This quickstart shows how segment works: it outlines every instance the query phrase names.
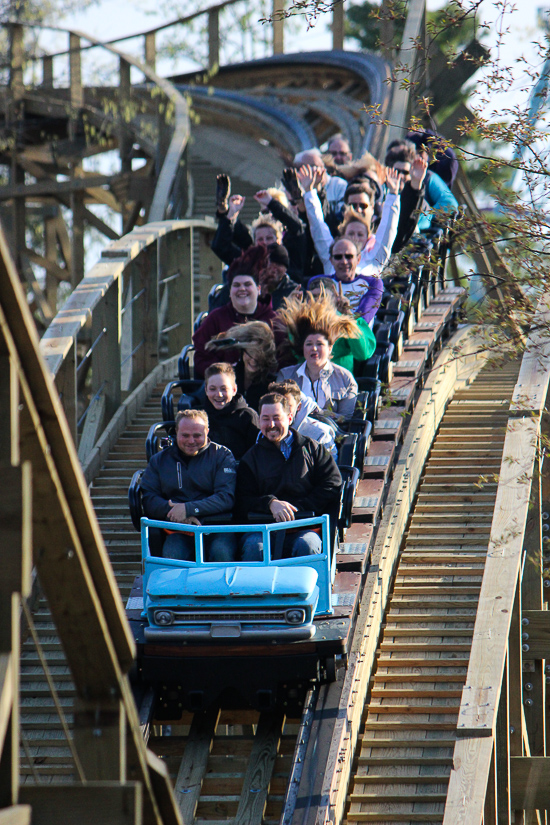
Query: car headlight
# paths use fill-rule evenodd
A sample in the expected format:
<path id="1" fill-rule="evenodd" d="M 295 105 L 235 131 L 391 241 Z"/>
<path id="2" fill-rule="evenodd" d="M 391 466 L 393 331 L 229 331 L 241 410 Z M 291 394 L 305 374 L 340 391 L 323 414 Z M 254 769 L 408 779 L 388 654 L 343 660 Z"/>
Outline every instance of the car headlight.
<path id="1" fill-rule="evenodd" d="M 286 622 L 289 624 L 296 625 L 301 624 L 305 621 L 306 613 L 304 609 L 293 608 L 286 611 L 285 616 Z"/>
<path id="2" fill-rule="evenodd" d="M 154 612 L 154 620 L 157 625 L 162 626 L 168 626 L 173 624 L 174 620 L 174 616 L 172 612 L 167 610 L 158 610 Z"/>

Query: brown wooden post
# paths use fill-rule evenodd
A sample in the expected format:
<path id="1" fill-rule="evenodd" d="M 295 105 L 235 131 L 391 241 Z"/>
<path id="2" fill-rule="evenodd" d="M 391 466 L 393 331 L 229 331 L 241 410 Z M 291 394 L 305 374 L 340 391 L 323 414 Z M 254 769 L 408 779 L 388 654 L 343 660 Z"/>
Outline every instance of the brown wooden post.
<path id="1" fill-rule="evenodd" d="M 87 781 L 107 780 L 125 782 L 127 778 L 126 773 L 127 758 L 126 747 L 126 718 L 123 704 L 117 700 L 93 703 L 76 698 L 74 708 L 74 738 L 84 774 Z"/>
<path id="2" fill-rule="evenodd" d="M 511 825 L 511 792 L 509 738 L 509 679 L 508 656 L 505 665 L 501 692 L 496 724 L 495 739 L 497 820 L 498 825 Z"/>
<path id="3" fill-rule="evenodd" d="M 131 163 L 130 152 L 132 145 L 132 139 L 130 135 L 129 126 L 131 118 L 130 105 L 131 83 L 130 72 L 131 68 L 129 63 L 120 57 L 119 68 L 119 147 L 120 163 L 121 172 L 131 172 Z"/>
<path id="4" fill-rule="evenodd" d="M 69 203 L 72 214 L 71 253 L 71 283 L 74 288 L 84 277 L 84 205 L 82 192 L 73 192 L 70 196 Z M 71 141 L 75 140 L 77 132 L 80 113 L 83 103 L 83 94 L 81 64 L 80 37 L 70 32 L 69 40 L 70 108 L 69 134 Z M 81 162 L 71 160 L 71 177 L 79 177 L 82 171 Z"/>
<path id="5" fill-rule="evenodd" d="M 145 63 L 149 65 L 154 71 L 156 64 L 156 32 L 148 32 L 144 38 L 144 57 Z"/>
<path id="6" fill-rule="evenodd" d="M 47 55 L 42 58 L 42 86 L 46 88 L 53 88 L 54 83 L 53 72 L 53 57 Z"/>
<path id="7" fill-rule="evenodd" d="M 395 50 L 393 44 L 394 43 L 395 29 L 393 17 L 388 0 L 382 0 L 380 8 L 380 30 L 381 50 L 384 57 L 388 60 L 393 60 Z"/>
<path id="8" fill-rule="evenodd" d="M 9 664 L 9 678 L 12 700 L 11 709 L 2 707 L 2 713 L 10 718 L 1 720 L 7 725 L 6 735 L 0 757 L 0 808 L 17 804 L 19 784 L 19 673 L 20 639 L 19 629 L 21 597 L 25 598 L 30 594 L 32 561 L 32 532 L 31 528 L 32 476 L 30 463 L 26 462 L 21 466 L 15 467 L 8 463 L 2 454 L 0 462 L 0 545 L 2 549 L 2 575 L 0 579 L 0 655 L 5 665 Z M 4 385 L 1 400 L 9 409 L 12 405 L 10 398 L 6 398 Z"/>
<path id="9" fill-rule="evenodd" d="M 332 26 L 332 50 L 344 50 L 344 0 L 336 0 L 333 5 Z"/>
<path id="10" fill-rule="evenodd" d="M 14 24 L 9 26 L 10 44 L 10 62 L 9 85 L 10 96 L 8 100 L 8 117 L 16 121 L 22 116 L 24 90 L 23 77 L 23 61 L 24 57 L 23 44 L 23 29 L 21 25 Z M 20 255 L 24 250 L 26 245 L 25 230 L 25 198 L 14 198 L 12 202 L 10 242 L 12 251 L 17 265 L 21 264 Z M 11 154 L 11 160 L 9 181 L 11 185 L 21 184 L 25 182 L 24 170 L 17 162 L 17 148 L 14 144 Z"/>
<path id="11" fill-rule="evenodd" d="M 273 9 L 272 13 L 273 23 L 273 54 L 280 54 L 284 53 L 284 7 L 285 3 L 284 0 L 273 0 Z"/>
<path id="12" fill-rule="evenodd" d="M 195 295 L 193 271 L 193 229 L 181 229 L 159 239 L 159 303 L 166 307 L 162 323 L 168 339 L 168 356 L 176 355 L 185 344 L 190 342 L 193 330 L 193 322 L 195 315 Z"/>
<path id="13" fill-rule="evenodd" d="M 219 9 L 215 8 L 208 12 L 208 68 L 211 70 L 219 65 L 220 59 L 219 49 L 220 45 L 219 34 Z"/>
<path id="14" fill-rule="evenodd" d="M 10 39 L 10 68 L 9 83 L 12 100 L 16 101 L 20 101 L 24 95 L 23 72 L 23 58 L 24 54 L 23 47 L 23 26 L 16 24 L 9 25 Z"/>
<path id="15" fill-rule="evenodd" d="M 120 298 L 121 282 L 118 278 L 107 291 L 101 302 L 95 308 L 92 316 L 91 343 L 93 350 L 91 354 L 92 372 L 91 392 L 92 396 L 85 421 L 82 435 L 79 446 L 79 458 L 83 463 L 102 431 L 120 405 L 121 391 L 120 319 Z"/>
<path id="16" fill-rule="evenodd" d="M 58 207 L 52 207 L 46 206 L 44 209 L 45 214 L 44 225 L 44 236 L 45 258 L 50 261 L 57 264 L 57 233 L 56 228 Z M 54 316 L 57 311 L 57 293 L 59 282 L 58 278 L 51 272 L 46 271 L 45 282 L 45 296 Z M 51 214 L 54 210 L 54 215 Z"/>
<path id="17" fill-rule="evenodd" d="M 132 373 L 130 390 L 136 387 L 151 371 L 158 364 L 159 358 L 158 297 L 158 242 L 145 248 L 132 264 L 131 269 L 132 294 L 134 301 L 131 308 L 132 332 Z"/>
<path id="18" fill-rule="evenodd" d="M 70 101 L 72 110 L 71 114 L 73 119 L 78 116 L 78 110 L 83 106 L 83 89 L 82 84 L 81 61 L 80 38 L 76 35 L 70 32 L 69 37 L 69 66 L 70 88 Z"/>
<path id="19" fill-rule="evenodd" d="M 536 468 L 536 475 L 533 479 L 532 488 L 532 500 L 525 532 L 524 550 L 525 558 L 522 580 L 522 610 L 541 610 L 543 606 L 543 564 L 542 551 L 543 541 L 542 518 L 542 465 L 537 461 Z M 530 746 L 531 756 L 546 756 L 546 720 L 545 715 L 546 685 L 544 660 L 530 660 L 528 650 L 524 653 L 523 698 L 525 717 Z M 526 644 L 528 645 L 529 628 L 528 619 L 523 619 L 527 623 L 522 625 L 522 632 L 526 634 Z M 543 420 L 543 427 L 548 423 Z"/>
<path id="20" fill-rule="evenodd" d="M 69 427 L 72 436 L 75 443 L 77 442 L 77 393 L 76 370 L 76 342 L 73 341 L 70 351 L 65 357 L 61 366 L 56 375 L 55 380 L 56 385 Z"/>

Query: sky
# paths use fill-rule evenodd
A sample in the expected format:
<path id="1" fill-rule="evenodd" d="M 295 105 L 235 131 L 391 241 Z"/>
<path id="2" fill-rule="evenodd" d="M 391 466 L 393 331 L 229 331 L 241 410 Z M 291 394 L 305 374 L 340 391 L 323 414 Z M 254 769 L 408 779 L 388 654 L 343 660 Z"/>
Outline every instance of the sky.
<path id="1" fill-rule="evenodd" d="M 513 67 L 513 79 L 506 95 L 495 98 L 494 107 L 499 112 L 508 106 L 525 104 L 531 83 L 524 71 L 526 65 L 541 66 L 533 41 L 542 41 L 541 29 L 537 27 L 537 11 L 542 5 L 541 0 L 517 0 L 516 10 L 506 15 L 507 32 L 498 53 L 502 63 Z M 173 18 L 178 13 L 173 9 L 168 16 L 152 11 L 156 7 L 150 0 L 100 0 L 84 11 L 69 15 L 61 22 L 63 26 L 81 30 L 101 39 L 108 39 L 141 31 Z M 294 17 L 292 25 L 295 31 L 286 33 L 285 52 L 331 48 L 331 37 L 329 26 L 329 15 L 320 15 L 314 26 L 309 29 Z M 497 53 L 497 37 L 495 32 L 502 6 L 509 10 L 514 9 L 514 4 L 508 0 L 497 2 L 482 0 L 479 19 L 488 22 L 491 27 L 489 35 L 482 41 L 493 48 L 493 55 Z M 157 66 L 158 73 L 165 74 L 180 71 L 192 70 L 199 65 L 185 57 L 185 48 L 181 48 L 176 62 L 160 61 Z M 136 40 L 119 45 L 141 58 L 142 41 Z M 428 9 L 434 9 L 443 5 L 442 0 L 428 0 Z M 202 0 L 200 7 L 212 5 L 214 1 Z M 188 10 L 198 7 L 198 3 L 186 5 Z M 356 48 L 353 40 L 347 42 L 348 48 Z M 58 41 L 60 47 L 64 46 L 64 41 Z"/>

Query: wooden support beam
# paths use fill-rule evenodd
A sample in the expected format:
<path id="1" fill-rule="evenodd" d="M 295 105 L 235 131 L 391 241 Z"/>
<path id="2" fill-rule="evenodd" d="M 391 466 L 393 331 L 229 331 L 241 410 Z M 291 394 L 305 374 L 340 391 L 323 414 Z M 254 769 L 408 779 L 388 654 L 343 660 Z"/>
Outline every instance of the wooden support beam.
<path id="1" fill-rule="evenodd" d="M 3 654 L 0 683 L 0 807 L 16 804 L 19 782 L 19 711 L 20 599 L 29 595 L 31 584 L 32 555 L 31 466 L 27 463 L 17 467 L 3 462 L 0 466 L 0 546 L 2 550 L 2 574 L 0 578 L 0 654 Z"/>
<path id="2" fill-rule="evenodd" d="M 175 791 L 176 797 L 179 801 L 179 807 L 184 823 L 192 823 L 195 817 L 195 813 L 206 771 L 207 761 L 211 750 L 217 724 L 219 719 L 220 709 L 213 707 L 205 711 L 195 713 L 176 780 L 175 785 Z"/>
<path id="3" fill-rule="evenodd" d="M 83 90 L 82 81 L 80 37 L 70 32 L 69 37 L 69 71 L 70 93 L 70 100 L 72 111 L 73 122 L 83 104 Z"/>
<path id="4" fill-rule="evenodd" d="M 168 331 L 168 354 L 173 355 L 191 340 L 195 307 L 195 286 L 193 274 L 194 270 L 193 262 L 194 258 L 193 230 L 181 230 L 175 239 L 172 232 L 170 238 L 164 237 L 159 239 L 159 303 L 167 307 L 162 327 Z"/>
<path id="5" fill-rule="evenodd" d="M 156 64 L 156 32 L 149 32 L 145 35 L 144 42 L 144 57 L 145 63 L 149 65 L 154 71 Z"/>
<path id="6" fill-rule="evenodd" d="M 511 757 L 511 785 L 512 807 L 518 809 L 550 810 L 550 757 Z"/>
<path id="7" fill-rule="evenodd" d="M 131 106 L 131 66 L 122 56 L 119 61 L 118 118 L 118 139 L 119 147 L 120 167 L 121 173 L 131 173 L 132 167 L 130 154 L 133 143 L 133 137 L 130 131 L 130 125 L 132 117 Z"/>
<path id="8" fill-rule="evenodd" d="M 10 49 L 10 62 L 9 85 L 12 100 L 16 102 L 22 99 L 24 94 L 23 71 L 24 50 L 23 43 L 23 26 L 18 24 L 11 24 L 9 27 Z"/>
<path id="9" fill-rule="evenodd" d="M 546 612 L 542 610 L 544 603 L 543 599 L 542 516 L 542 470 L 539 451 L 539 457 L 536 464 L 536 472 L 532 482 L 531 508 L 528 515 L 524 546 L 524 558 L 522 582 L 522 619 L 530 623 L 522 626 L 522 631 L 528 638 L 525 643 L 529 649 L 524 652 L 524 662 L 531 659 L 530 631 L 531 625 L 528 615 L 533 611 L 540 615 Z M 532 662 L 530 671 L 524 674 L 523 685 L 524 690 L 523 694 L 526 726 L 530 745 L 531 756 L 546 756 L 546 678 L 543 660 L 537 656 L 536 661 Z M 540 623 L 536 618 L 533 623 L 537 629 Z M 550 622 L 547 629 L 550 631 Z"/>
<path id="10" fill-rule="evenodd" d="M 6 808 L 0 809 L 0 825 L 31 825 L 31 807 L 28 805 L 16 805 Z"/>
<path id="11" fill-rule="evenodd" d="M 537 660 L 550 659 L 550 611 L 541 609 L 537 610 L 523 610 L 522 615 L 524 622 L 522 629 L 526 635 L 524 644 L 528 645 L 528 650 L 524 652 L 524 658 Z"/>
<path id="12" fill-rule="evenodd" d="M 86 781 L 114 781 L 125 782 L 127 778 L 126 771 L 127 758 L 126 749 L 126 717 L 124 707 L 121 702 L 111 701 L 93 703 L 77 698 L 74 709 L 74 739 Z"/>
<path id="13" fill-rule="evenodd" d="M 510 733 L 509 710 L 509 682 L 508 661 L 507 657 L 504 673 L 495 731 L 495 788 L 496 820 L 499 825 L 511 825 L 510 776 L 510 760 L 509 743 Z"/>
<path id="14" fill-rule="evenodd" d="M 273 43 L 273 54 L 280 54 L 284 53 L 284 25 L 285 21 L 284 12 L 285 0 L 273 0 L 272 13 Z"/>
<path id="15" fill-rule="evenodd" d="M 266 713 L 261 714 L 254 739 L 251 754 L 245 774 L 239 803 L 234 825 L 248 825 L 253 822 L 263 821 L 271 777 L 278 750 L 285 718 L 281 712 Z"/>
<path id="16" fill-rule="evenodd" d="M 489 51 L 474 38 L 464 49 L 449 65 L 447 56 L 439 49 L 434 54 L 431 50 L 429 67 L 430 73 L 430 95 L 435 113 L 452 102 L 465 82 L 476 73 L 478 69 L 489 57 Z"/>
<path id="17" fill-rule="evenodd" d="M 53 73 L 53 57 L 49 55 L 42 56 L 42 87 L 47 88 L 53 88 L 53 82 L 54 78 Z"/>
<path id="18" fill-rule="evenodd" d="M 345 18 L 344 11 L 344 0 L 337 0 L 333 3 L 332 10 L 332 50 L 343 50 L 344 46 L 344 22 Z"/>
<path id="19" fill-rule="evenodd" d="M 5 462 L 9 462 L 13 465 L 18 465 L 20 460 L 19 445 L 19 386 L 17 370 L 8 352 L 6 342 L 0 336 L 0 454 Z"/>
<path id="20" fill-rule="evenodd" d="M 220 59 L 220 55 L 219 51 L 220 47 L 219 28 L 219 8 L 215 8 L 208 11 L 208 68 L 211 70 L 219 66 Z"/>
<path id="21" fill-rule="evenodd" d="M 103 636 L 103 653 L 97 653 L 96 661 L 107 667 L 112 655 L 106 639 L 112 635 L 122 669 L 130 668 L 133 660 L 133 644 L 115 579 L 110 567 L 101 535 L 74 447 L 72 447 L 63 411 L 46 366 L 39 352 L 35 326 L 9 256 L 4 238 L 0 231 L 0 324 L 12 358 L 20 375 L 24 421 L 21 430 L 21 456 L 37 460 L 38 478 L 32 482 L 38 486 L 43 497 L 35 517 L 41 537 L 35 544 L 39 548 L 42 543 L 59 556 L 59 567 L 53 558 L 49 567 L 46 553 L 40 558 L 44 560 L 46 579 L 50 579 L 62 602 L 72 589 L 84 608 L 81 591 L 96 592 L 109 623 L 109 632 L 105 626 L 98 628 L 97 641 Z M 68 574 L 84 575 L 89 582 L 65 586 L 64 595 L 61 573 L 65 568 Z M 94 678 L 94 669 L 89 668 L 89 657 L 82 665 L 83 684 Z M 92 634 L 90 624 L 82 628 L 75 654 L 85 638 L 90 643 Z M 75 624 L 60 621 L 60 631 L 78 632 Z M 97 590 L 89 587 L 90 566 Z M 59 541 L 53 542 L 57 549 L 52 546 L 52 537 L 59 533 Z M 102 612 L 94 610 L 99 621 Z M 78 534 L 74 523 L 78 522 Z M 86 559 L 82 555 L 84 546 Z"/>

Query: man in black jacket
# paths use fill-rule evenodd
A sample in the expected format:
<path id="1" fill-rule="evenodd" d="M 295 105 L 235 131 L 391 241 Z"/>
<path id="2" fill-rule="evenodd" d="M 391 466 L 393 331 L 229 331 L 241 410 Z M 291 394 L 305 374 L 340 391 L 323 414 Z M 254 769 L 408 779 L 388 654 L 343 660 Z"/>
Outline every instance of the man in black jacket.
<path id="1" fill-rule="evenodd" d="M 272 392 L 261 399 L 259 419 L 261 435 L 256 445 L 245 454 L 238 467 L 236 499 L 240 519 L 246 521 L 249 512 L 264 513 L 278 522 L 293 522 L 299 512 L 313 512 L 316 516 L 325 513 L 335 515 L 339 502 L 342 479 L 334 459 L 324 447 L 290 428 L 292 418 L 287 397 Z M 310 530 L 288 530 L 282 549 L 282 557 L 292 557 L 322 553 L 322 542 L 317 532 Z M 243 542 L 242 561 L 255 561 L 262 559 L 262 533 L 249 533 Z"/>
<path id="2" fill-rule="evenodd" d="M 204 408 L 208 416 L 210 431 L 210 436 L 213 441 L 230 449 L 235 459 L 239 461 L 247 450 L 255 444 L 259 433 L 257 412 L 249 407 L 243 397 L 237 391 L 235 372 L 230 364 L 221 362 L 210 365 L 205 371 L 205 390 L 207 398 Z"/>
<path id="3" fill-rule="evenodd" d="M 231 511 L 234 505 L 236 476 L 236 461 L 228 448 L 209 441 L 208 417 L 204 411 L 191 409 L 179 412 L 176 418 L 176 443 L 153 456 L 142 478 L 141 485 L 143 509 L 148 518 L 182 524 L 200 525 L 203 517 L 211 518 Z M 195 559 L 194 534 L 178 531 L 168 532 L 161 552 L 164 557 L 190 561 Z M 236 543 L 232 534 L 221 534 L 206 537 L 206 561 L 231 561 L 235 559 Z"/>

